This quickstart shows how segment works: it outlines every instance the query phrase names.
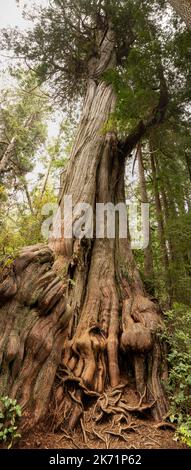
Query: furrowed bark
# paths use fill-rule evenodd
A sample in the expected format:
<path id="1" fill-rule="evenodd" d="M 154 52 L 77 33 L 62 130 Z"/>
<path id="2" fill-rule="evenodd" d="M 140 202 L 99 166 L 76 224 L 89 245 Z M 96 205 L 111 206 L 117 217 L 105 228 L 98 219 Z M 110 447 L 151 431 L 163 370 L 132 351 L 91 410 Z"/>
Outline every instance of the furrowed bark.
<path id="1" fill-rule="evenodd" d="M 191 28 L 191 1 L 189 0 L 169 0 L 169 2 L 174 9 L 177 13 L 182 19 L 190 30 Z"/>
<path id="2" fill-rule="evenodd" d="M 23 407 L 23 421 L 26 426 L 43 419 L 48 409 L 54 421 L 54 429 L 65 425 L 71 430 L 81 421 L 87 396 L 97 401 L 96 407 L 102 402 L 105 392 L 119 395 L 119 406 L 115 408 L 109 406 L 109 397 L 106 405 L 102 407 L 102 415 L 113 413 L 143 412 L 148 408 L 156 418 L 161 419 L 167 411 L 167 403 L 161 384 L 163 347 L 158 338 L 158 332 L 162 331 L 163 325 L 160 310 L 146 294 L 135 263 L 129 240 L 118 238 L 118 222 L 116 218 L 116 236 L 112 238 L 97 238 L 94 233 L 91 239 L 65 236 L 70 222 L 65 216 L 60 226 L 55 224 L 49 246 L 27 247 L 12 264 L 2 269 L 0 287 L 0 319 L 1 323 L 0 344 L 2 372 L 0 376 L 1 393 L 16 397 Z M 89 203 L 95 212 L 96 203 L 125 202 L 124 176 L 126 152 L 122 152 L 115 133 L 107 130 L 108 120 L 115 107 L 116 99 L 113 88 L 102 79 L 103 71 L 116 66 L 115 37 L 111 25 L 101 41 L 99 57 L 89 64 L 90 77 L 81 121 L 64 179 L 59 202 L 63 217 L 65 196 L 72 195 L 74 207 L 78 203 Z M 133 357 L 133 385 L 139 401 L 136 406 L 120 399 L 128 381 L 129 365 Z M 159 120 L 154 115 L 143 131 L 145 132 Z M 121 373 L 120 357 L 125 358 L 126 374 Z M 164 116 L 164 94 L 160 99 L 160 116 Z M 80 224 L 80 210 L 74 214 L 74 222 Z M 131 146 L 136 144 L 135 134 L 129 141 Z"/>

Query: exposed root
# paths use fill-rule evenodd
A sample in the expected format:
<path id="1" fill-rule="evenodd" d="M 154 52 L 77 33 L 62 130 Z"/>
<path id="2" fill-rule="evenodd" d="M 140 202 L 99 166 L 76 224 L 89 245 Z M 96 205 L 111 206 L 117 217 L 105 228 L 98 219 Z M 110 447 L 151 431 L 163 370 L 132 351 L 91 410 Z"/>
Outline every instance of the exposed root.
<path id="1" fill-rule="evenodd" d="M 177 430 L 176 429 L 176 426 L 172 423 L 165 421 L 161 422 L 160 422 L 156 424 L 155 423 L 155 428 L 158 429 L 169 429 L 173 431 Z"/>
<path id="2" fill-rule="evenodd" d="M 122 432 L 116 432 L 109 430 L 110 431 L 105 431 L 106 434 L 110 434 L 110 435 L 118 437 L 122 439 L 127 442 L 128 442 L 128 440 L 125 436 L 120 433 Z"/>
<path id="3" fill-rule="evenodd" d="M 48 246 L 40 245 L 25 249 L 12 265 L 1 272 L 0 297 L 2 304 L 0 311 L 0 360 L 3 373 L 0 377 L 0 393 L 5 393 L 17 398 L 23 409 L 23 416 L 33 415 L 33 424 L 44 417 L 48 408 L 54 399 L 54 409 L 51 416 L 51 426 L 55 431 L 64 426 L 72 430 L 80 423 L 85 442 L 87 446 L 87 432 L 84 417 L 88 398 L 90 403 L 95 401 L 92 419 L 92 427 L 106 418 L 110 421 L 114 418 L 112 426 L 104 432 L 110 436 L 114 433 L 119 436 L 130 431 L 136 432 L 136 428 L 131 424 L 130 413 L 144 413 L 150 410 L 157 419 L 164 421 L 167 409 L 164 393 L 160 382 L 161 374 L 160 366 L 163 349 L 156 335 L 162 327 L 161 317 L 152 302 L 143 294 L 136 292 L 132 296 L 130 286 L 124 292 L 122 318 L 121 325 L 119 319 L 119 296 L 115 284 L 115 265 L 113 240 L 96 240 L 93 250 L 85 300 L 83 295 L 86 278 L 85 273 L 81 274 L 81 264 L 78 272 L 78 261 L 82 262 L 82 254 L 70 263 L 66 259 L 66 266 L 75 266 L 78 283 L 74 288 L 76 301 L 72 297 L 72 292 L 67 281 L 67 270 L 62 278 L 59 273 L 64 264 L 64 258 L 55 260 L 52 252 Z M 120 349 L 122 349 L 126 362 L 130 358 L 136 389 L 136 399 L 133 403 L 125 398 L 128 376 L 122 379 L 119 365 Z M 108 446 L 108 435 L 103 440 Z"/>
<path id="4" fill-rule="evenodd" d="M 18 399 L 22 409 L 23 423 L 28 427 L 44 417 L 48 408 L 51 391 L 54 381 L 56 372 L 61 356 L 65 329 L 70 319 L 71 313 L 68 308 L 66 298 L 66 283 L 60 279 L 54 269 L 54 255 L 48 246 L 40 244 L 33 247 L 27 247 L 22 250 L 20 255 L 6 268 L 1 271 L 0 294 L 1 305 L 0 310 L 0 349 L 2 353 L 0 357 L 1 372 L 0 377 L 0 395 L 6 394 Z M 30 421 L 28 418 L 30 409 L 32 411 Z"/>
<path id="5" fill-rule="evenodd" d="M 119 414 L 121 420 L 123 416 L 125 420 L 129 418 L 129 413 L 136 412 L 142 412 L 153 407 L 155 403 L 155 400 L 150 403 L 143 403 L 146 393 L 146 388 L 137 405 L 130 406 L 122 397 L 123 393 L 122 387 L 126 387 L 123 385 L 120 390 L 118 387 L 116 390 L 109 391 L 98 398 L 95 408 L 96 421 L 98 422 L 103 418 L 104 414 L 109 415 L 113 415 L 117 416 Z"/>
<path id="6" fill-rule="evenodd" d="M 101 434 L 94 430 L 96 429 L 92 428 L 93 434 L 99 439 L 103 442 L 104 442 L 104 443 L 106 446 L 107 447 L 106 437 L 105 439 Z"/>
<path id="7" fill-rule="evenodd" d="M 156 445 L 160 447 L 159 442 L 155 439 L 149 435 L 148 434 L 148 439 L 155 443 L 156 444 L 158 444 Z"/>
<path id="8" fill-rule="evenodd" d="M 122 321 L 123 332 L 120 341 L 121 349 L 125 352 L 132 351 L 134 354 L 134 365 L 136 385 L 137 391 L 142 394 L 146 389 L 145 398 L 153 399 L 151 407 L 153 410 L 153 416 L 157 419 L 163 419 L 167 412 L 168 408 L 168 403 L 161 383 L 163 374 L 161 370 L 165 353 L 164 348 L 159 338 L 159 334 L 163 328 L 163 324 L 160 312 L 156 305 L 147 297 L 142 293 L 138 292 L 136 296 L 130 296 L 123 302 Z M 142 412 L 144 409 L 144 405 L 141 405 Z"/>
<path id="9" fill-rule="evenodd" d="M 81 426 L 83 435 L 84 442 L 87 446 L 87 436 L 85 428 L 82 417 L 80 420 L 80 422 Z"/>
<path id="10" fill-rule="evenodd" d="M 65 438 L 71 441 L 76 448 L 80 449 L 80 448 L 71 434 L 67 433 L 66 430 L 65 431 L 62 427 L 61 430 L 63 434 L 60 440 L 60 441 L 64 439 Z"/>

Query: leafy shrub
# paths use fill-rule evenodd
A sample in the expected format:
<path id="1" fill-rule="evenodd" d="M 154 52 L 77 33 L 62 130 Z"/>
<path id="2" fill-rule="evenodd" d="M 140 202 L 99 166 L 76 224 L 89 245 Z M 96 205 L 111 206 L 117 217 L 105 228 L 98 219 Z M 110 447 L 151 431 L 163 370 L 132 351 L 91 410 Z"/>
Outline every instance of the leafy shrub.
<path id="1" fill-rule="evenodd" d="M 190 446 L 191 446 L 191 309 L 184 305 L 180 304 L 174 304 L 173 309 L 166 313 L 166 340 L 169 344 L 168 363 L 169 361 L 169 376 L 168 389 L 171 401 L 170 414 L 170 420 L 177 424 L 176 438 L 181 438 L 183 442 Z"/>
<path id="2" fill-rule="evenodd" d="M 191 417 L 189 416 L 187 416 L 186 420 L 179 426 L 177 432 L 177 436 L 180 436 L 181 440 L 190 447 L 191 447 Z"/>
<path id="3" fill-rule="evenodd" d="M 15 439 L 21 437 L 17 430 L 18 429 L 17 424 L 18 419 L 21 417 L 21 408 L 17 403 L 16 399 L 12 399 L 7 396 L 3 397 L 0 397 L 0 441 L 7 442 L 9 443 L 8 447 L 9 449 L 12 445 Z"/>

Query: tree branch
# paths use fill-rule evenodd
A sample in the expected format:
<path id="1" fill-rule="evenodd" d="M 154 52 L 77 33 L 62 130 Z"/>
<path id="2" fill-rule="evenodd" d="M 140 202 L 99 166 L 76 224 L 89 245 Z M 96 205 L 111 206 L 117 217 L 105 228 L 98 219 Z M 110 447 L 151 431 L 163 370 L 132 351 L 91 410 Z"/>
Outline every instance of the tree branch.
<path id="1" fill-rule="evenodd" d="M 154 127 L 162 123 L 165 117 L 169 100 L 167 87 L 162 66 L 162 64 L 159 68 L 160 86 L 160 93 L 158 105 L 154 108 L 150 116 L 146 121 L 141 120 L 124 142 L 120 144 L 120 149 L 123 153 L 126 158 L 129 154 L 138 143 L 145 135 L 149 131 Z"/>

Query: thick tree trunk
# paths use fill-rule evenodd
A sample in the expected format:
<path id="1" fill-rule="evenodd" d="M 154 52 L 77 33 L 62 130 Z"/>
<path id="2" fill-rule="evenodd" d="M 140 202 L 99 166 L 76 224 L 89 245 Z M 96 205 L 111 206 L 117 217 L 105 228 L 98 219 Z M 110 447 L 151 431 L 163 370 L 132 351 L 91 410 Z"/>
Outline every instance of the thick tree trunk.
<path id="1" fill-rule="evenodd" d="M 47 409 L 54 409 L 54 427 L 69 425 L 69 429 L 74 429 L 79 419 L 82 426 L 83 404 L 86 396 L 96 400 L 95 413 L 91 415 L 99 421 L 103 416 L 119 415 L 119 419 L 128 420 L 129 411 L 142 413 L 149 408 L 155 418 L 160 419 L 166 414 L 167 404 L 161 381 L 165 367 L 163 346 L 158 335 L 163 326 L 160 312 L 156 304 L 151 301 L 146 294 L 136 267 L 128 240 L 116 238 L 70 239 L 63 237 L 69 221 L 65 217 L 60 234 L 54 231 L 49 245 L 26 248 L 12 264 L 2 270 L 0 289 L 1 308 L 0 313 L 1 330 L 0 337 L 1 362 L 0 393 L 16 397 L 22 405 L 25 425 L 36 422 L 45 417 Z M 124 177 L 125 159 L 118 147 L 118 143 L 115 134 L 106 130 L 108 119 L 115 106 L 115 95 L 113 89 L 100 78 L 104 70 L 115 65 L 115 45 L 113 33 L 110 29 L 101 44 L 100 58 L 90 66 L 90 78 L 82 117 L 60 195 L 60 208 L 64 210 L 64 196 L 73 195 L 73 206 L 80 202 L 89 203 L 94 209 L 96 203 L 125 202 Z M 135 398 L 134 404 L 124 399 L 128 386 L 131 369 Z M 120 360 L 122 354 L 125 366 L 121 367 Z M 76 222 L 80 214 L 75 214 Z"/>
<path id="2" fill-rule="evenodd" d="M 191 28 L 191 0 L 169 0 L 169 2 L 175 10 L 185 23 L 190 30 Z"/>

